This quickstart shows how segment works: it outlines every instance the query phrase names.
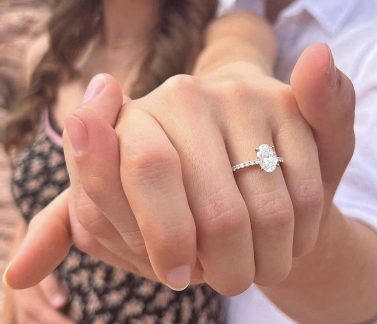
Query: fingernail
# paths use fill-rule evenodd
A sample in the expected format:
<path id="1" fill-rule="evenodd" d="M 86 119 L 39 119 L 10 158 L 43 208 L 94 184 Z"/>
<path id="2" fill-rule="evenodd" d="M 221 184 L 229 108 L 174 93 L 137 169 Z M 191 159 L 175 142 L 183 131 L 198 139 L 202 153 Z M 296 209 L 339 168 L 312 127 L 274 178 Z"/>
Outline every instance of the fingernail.
<path id="1" fill-rule="evenodd" d="M 10 265 L 9 263 L 5 270 L 2 276 L 2 282 L 4 287 L 9 288 L 10 288 L 10 287 L 7 280 L 7 273 L 10 267 Z"/>
<path id="2" fill-rule="evenodd" d="M 106 76 L 103 74 L 98 74 L 92 78 L 85 92 L 83 99 L 83 103 L 85 103 L 91 100 L 95 97 L 100 94 L 105 87 L 106 83 Z"/>
<path id="3" fill-rule="evenodd" d="M 186 265 L 175 268 L 169 272 L 167 276 L 168 286 L 173 290 L 178 291 L 182 291 L 186 289 L 189 286 L 191 277 L 191 267 L 187 265 Z"/>
<path id="4" fill-rule="evenodd" d="M 51 301 L 52 306 L 54 306 L 56 308 L 60 308 L 64 306 L 66 302 L 66 297 L 63 295 L 59 293 L 57 293 L 52 296 Z"/>
<path id="5" fill-rule="evenodd" d="M 70 116 L 65 119 L 65 129 L 70 140 L 72 146 L 76 154 L 79 155 L 86 151 L 88 144 L 88 137 L 87 130 L 85 126 L 81 120 L 77 117 L 73 115 Z"/>
<path id="6" fill-rule="evenodd" d="M 331 87 L 335 88 L 339 87 L 340 83 L 340 79 L 337 67 L 336 67 L 333 55 L 331 50 L 329 46 L 327 45 L 326 45 L 328 49 L 329 53 L 329 59 L 328 76 L 329 82 Z"/>

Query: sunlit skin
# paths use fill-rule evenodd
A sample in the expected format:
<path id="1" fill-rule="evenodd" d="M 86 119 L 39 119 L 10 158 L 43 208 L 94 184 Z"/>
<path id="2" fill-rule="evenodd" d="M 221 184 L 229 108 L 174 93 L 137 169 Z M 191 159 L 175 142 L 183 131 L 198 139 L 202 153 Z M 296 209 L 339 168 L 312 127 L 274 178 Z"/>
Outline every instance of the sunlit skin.
<path id="1" fill-rule="evenodd" d="M 69 190 L 84 190 L 103 211 L 95 215 L 88 205 L 87 216 L 97 220 L 102 219 L 101 227 L 114 234 L 107 237 L 97 228 L 88 231 L 102 243 L 102 247 L 86 245 L 83 249 L 116 265 L 126 260 L 116 256 L 128 246 L 131 257 L 127 260 L 138 273 L 148 277 L 154 274 L 164 283 L 169 284 L 169 273 L 174 267 L 189 264 L 197 276 L 225 295 L 237 294 L 247 289 L 252 282 L 258 283 L 271 300 L 295 320 L 307 323 L 362 322 L 375 316 L 377 256 L 377 235 L 370 228 L 356 221 L 346 219 L 332 203 L 333 195 L 353 151 L 354 90 L 350 81 L 336 68 L 327 45 L 315 45 L 306 50 L 297 63 L 289 87 L 269 76 L 274 59 L 260 60 L 267 47 L 263 41 L 254 40 L 260 47 L 250 46 L 247 40 L 252 29 L 240 29 L 239 38 L 223 34 L 221 23 L 211 35 L 195 71 L 195 76 L 175 76 L 151 94 L 138 100 L 127 100 L 120 117 L 116 120 L 123 99 L 122 90 L 111 76 L 105 75 L 101 91 L 65 122 L 68 131 L 64 145 L 72 178 L 79 176 L 83 187 Z M 57 265 L 72 241 L 80 247 L 80 243 L 69 233 L 77 231 L 67 220 L 67 202 L 72 198 L 67 191 L 36 218 L 23 247 L 9 269 L 6 278 L 10 286 L 20 289 L 35 284 Z M 282 167 L 267 179 L 266 175 L 252 168 L 233 176 L 229 166 L 244 160 L 263 142 L 273 142 L 285 161 Z M 152 267 L 134 255 L 145 255 L 141 245 L 136 243 L 133 250 L 123 222 L 132 222 L 134 216 L 137 221 Z M 77 153 L 74 132 L 79 132 L 77 120 L 85 126 L 88 134 L 85 147 Z M 45 254 L 51 236 L 60 238 L 55 256 Z M 115 210 L 108 197 L 123 197 L 123 189 L 127 197 Z M 119 237 L 119 232 L 124 235 L 114 250 L 105 241 L 112 237 Z M 97 174 L 96 179 L 106 179 L 93 185 L 89 174 Z M 238 45 L 242 50 L 230 54 L 226 49 Z M 36 268 L 33 262 L 43 256 L 44 264 Z M 30 269 L 28 279 L 21 275 L 24 268 Z M 213 57 L 217 57 L 222 64 L 213 64 Z M 259 104 L 245 107 L 245 101 Z M 284 132 L 279 132 L 282 124 L 286 126 Z M 288 156 L 295 156 L 298 160 L 288 160 Z M 35 237 L 44 237 L 44 241 L 36 241 Z M 276 17 L 276 11 L 271 11 L 270 17 Z M 273 208 L 269 214 L 266 204 Z M 343 298 L 337 298 L 341 290 Z M 281 8 L 288 4 L 280 2 Z"/>

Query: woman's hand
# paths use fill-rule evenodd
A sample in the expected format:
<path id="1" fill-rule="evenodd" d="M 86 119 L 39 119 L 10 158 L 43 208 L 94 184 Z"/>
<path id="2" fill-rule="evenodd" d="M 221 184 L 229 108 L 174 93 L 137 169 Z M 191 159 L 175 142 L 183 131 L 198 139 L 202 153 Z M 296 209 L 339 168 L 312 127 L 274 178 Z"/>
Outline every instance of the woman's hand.
<path id="1" fill-rule="evenodd" d="M 106 132 L 97 121 L 97 127 L 90 127 L 91 118 L 95 119 L 93 111 L 81 109 L 67 120 L 66 127 L 74 152 L 66 156 L 71 177 L 75 206 L 70 211 L 74 242 L 81 236 L 74 233 L 81 226 L 96 237 L 100 244 L 129 260 L 128 250 L 136 251 L 145 245 L 143 239 L 131 240 L 129 233 L 143 237 L 153 268 L 160 280 L 176 288 L 184 288 L 188 283 L 197 258 L 203 268 L 205 281 L 224 294 L 234 294 L 248 288 L 254 280 L 259 284 L 270 285 L 281 281 L 288 275 L 292 261 L 294 210 L 292 202 L 299 205 L 296 213 L 311 209 L 310 222 L 305 229 L 298 225 L 298 255 L 314 246 L 322 207 L 322 187 L 316 147 L 310 130 L 298 112 L 294 98 L 288 86 L 252 70 L 256 84 L 251 83 L 243 74 L 201 80 L 188 76 L 178 76 L 170 79 L 158 89 L 144 98 L 127 103 L 117 127 L 120 144 L 120 160 L 113 148 L 116 141 L 115 135 L 95 139 L 91 129 L 101 134 Z M 252 157 L 254 149 L 263 143 L 277 144 L 278 152 L 283 155 L 307 152 L 301 160 L 297 158 L 286 166 L 286 180 L 293 187 L 291 195 L 300 195 L 295 189 L 304 186 L 310 199 L 301 203 L 299 196 L 291 200 L 281 169 L 272 174 L 263 173 L 257 169 L 242 170 L 234 177 L 230 166 Z M 81 195 L 83 189 L 75 182 L 78 177 L 89 196 L 107 217 L 100 219 L 93 212 L 87 213 L 80 208 L 87 205 Z M 106 86 L 103 80 L 95 79 L 90 87 L 89 93 L 102 95 Z M 102 165 L 95 165 L 92 154 L 86 156 L 85 151 L 93 152 L 97 147 L 101 148 Z M 279 138 L 281 125 L 285 125 L 283 139 Z M 113 124 L 116 115 L 107 120 Z M 79 178 L 74 165 L 81 171 Z M 76 156 L 74 163 L 69 156 Z M 300 141 L 294 139 L 298 133 Z"/>
<path id="2" fill-rule="evenodd" d="M 53 274 L 50 274 L 36 286 L 27 289 L 14 291 L 11 292 L 12 304 L 14 307 L 14 321 L 11 323 L 24 324 L 31 324 L 35 323 L 42 324 L 48 324 L 52 323 L 59 324 L 73 324 L 73 322 L 59 311 L 65 306 L 68 298 L 65 291 L 58 284 Z"/>
<path id="3" fill-rule="evenodd" d="M 331 205 L 332 195 L 353 150 L 352 115 L 353 104 L 352 100 L 353 90 L 348 80 L 340 74 L 341 87 L 327 47 L 321 45 L 309 49 L 302 57 L 295 72 L 296 80 L 306 73 L 305 69 L 315 67 L 314 85 L 323 95 L 323 99 L 308 92 L 310 80 L 300 79 L 306 86 L 293 85 L 293 90 L 280 82 L 249 69 L 247 65 L 241 65 L 231 73 L 225 68 L 203 79 L 181 76 L 174 77 L 149 95 L 141 99 L 127 102 L 117 127 L 120 143 L 120 161 L 111 148 L 116 147 L 116 135 L 110 135 L 109 120 L 99 136 L 89 122 L 96 119 L 89 109 L 78 110 L 75 115 L 80 121 L 66 126 L 76 153 L 67 159 L 74 161 L 77 168 L 76 177 L 89 197 L 88 206 L 97 206 L 97 216 L 79 217 L 80 221 L 69 223 L 64 210 L 65 198 L 60 197 L 40 215 L 28 236 L 28 246 L 11 265 L 6 278 L 11 285 L 20 287 L 40 278 L 54 267 L 65 254 L 73 236 L 74 243 L 81 238 L 74 233 L 78 227 L 84 227 L 90 239 L 77 243 L 90 247 L 97 257 L 104 247 L 113 254 L 115 260 L 121 260 L 119 247 L 123 245 L 135 255 L 145 255 L 142 236 L 154 271 L 160 281 L 181 289 L 188 282 L 197 259 L 203 268 L 204 279 L 214 288 L 225 295 L 237 294 L 248 288 L 253 281 L 262 285 L 273 285 L 283 280 L 289 273 L 293 257 L 307 254 L 314 246 L 318 235 L 323 207 Z M 285 159 L 283 167 L 270 174 L 262 172 L 255 167 L 232 174 L 231 166 L 255 157 L 254 149 L 263 143 L 274 144 L 278 154 Z M 16 270 L 32 264 L 31 260 L 44 256 L 45 264 L 26 280 L 20 282 Z M 52 238 L 53 233 L 58 253 L 54 256 L 43 254 Z M 107 80 L 105 87 L 86 105 L 94 104 L 114 82 Z M 341 124 L 346 126 L 333 137 L 330 129 Z M 342 149 L 336 160 L 329 147 Z M 317 103 L 327 97 L 329 105 L 317 107 Z M 37 235 L 45 237 L 42 243 L 32 241 Z M 313 128 L 316 144 L 312 132 L 302 116 L 303 114 Z M 48 215 L 54 211 L 60 211 L 53 221 Z M 123 257 L 134 263 L 135 258 L 124 253 Z M 79 133 L 82 125 L 87 132 Z M 344 110 L 330 110 L 342 106 Z"/>

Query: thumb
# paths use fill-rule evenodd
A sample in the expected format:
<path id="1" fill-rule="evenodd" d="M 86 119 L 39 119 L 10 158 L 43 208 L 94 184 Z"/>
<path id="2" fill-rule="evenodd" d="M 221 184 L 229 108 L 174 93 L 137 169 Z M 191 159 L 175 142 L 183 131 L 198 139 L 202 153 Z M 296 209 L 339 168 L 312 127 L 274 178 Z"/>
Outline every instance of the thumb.
<path id="1" fill-rule="evenodd" d="M 350 80 L 340 71 L 336 67 L 330 48 L 324 44 L 319 44 L 308 47 L 303 53 L 296 64 L 291 79 L 292 89 L 297 101 L 300 110 L 303 116 L 311 127 L 317 144 L 323 182 L 325 186 L 325 190 L 330 189 L 333 194 L 353 153 L 355 139 L 353 130 L 355 105 L 355 94 L 353 86 Z"/>
<path id="2" fill-rule="evenodd" d="M 61 287 L 54 274 L 50 274 L 44 279 L 40 282 L 39 286 L 42 292 L 49 304 L 53 307 L 57 309 L 64 307 L 67 302 L 68 296 L 67 297 L 67 292 Z"/>
<path id="3" fill-rule="evenodd" d="M 71 236 L 67 203 L 68 188 L 42 211 L 34 217 L 29 226 L 28 232 L 15 257 L 8 266 L 3 276 L 3 281 L 5 285 L 15 289 L 25 289 L 36 285 L 56 268 L 65 257 L 69 251 L 72 241 Z"/>

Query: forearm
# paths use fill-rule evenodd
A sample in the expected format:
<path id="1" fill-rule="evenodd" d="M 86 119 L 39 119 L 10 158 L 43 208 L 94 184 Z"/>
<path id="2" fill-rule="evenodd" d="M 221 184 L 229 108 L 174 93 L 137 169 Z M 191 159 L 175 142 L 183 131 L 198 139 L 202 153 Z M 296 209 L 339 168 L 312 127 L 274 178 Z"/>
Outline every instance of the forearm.
<path id="1" fill-rule="evenodd" d="M 345 218 L 334 208 L 323 224 L 316 247 L 309 255 L 295 260 L 291 273 L 285 281 L 276 287 L 261 288 L 271 300 L 281 309 L 300 323 L 343 323 L 360 323 L 369 319 L 377 314 L 377 234 L 365 225 Z M 262 73 L 271 75 L 276 57 L 276 41 L 268 24 L 256 17 L 245 13 L 239 13 L 220 19 L 212 24 L 207 33 L 206 45 L 197 62 L 194 74 L 202 77 L 223 76 L 228 78 L 237 75 L 253 77 L 249 72 L 255 70 Z"/>
<path id="2" fill-rule="evenodd" d="M 334 207 L 322 228 L 316 247 L 310 254 L 295 261 L 292 271 L 287 280 L 275 287 L 262 288 L 268 297 L 281 309 L 300 323 L 343 323 L 361 323 L 377 315 L 377 234 L 365 225 L 353 220 L 347 219 Z"/>
<path id="3" fill-rule="evenodd" d="M 276 40 L 273 31 L 267 22 L 261 18 L 253 14 L 244 12 L 237 12 L 221 18 L 214 21 L 208 29 L 205 40 L 205 48 L 198 57 L 194 71 L 194 75 L 205 76 L 214 72 L 226 66 L 234 66 L 237 70 L 237 66 L 233 63 L 247 63 L 255 69 L 260 70 L 264 73 L 271 75 L 276 57 Z"/>

